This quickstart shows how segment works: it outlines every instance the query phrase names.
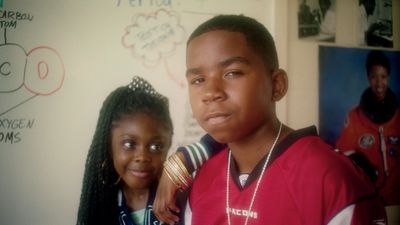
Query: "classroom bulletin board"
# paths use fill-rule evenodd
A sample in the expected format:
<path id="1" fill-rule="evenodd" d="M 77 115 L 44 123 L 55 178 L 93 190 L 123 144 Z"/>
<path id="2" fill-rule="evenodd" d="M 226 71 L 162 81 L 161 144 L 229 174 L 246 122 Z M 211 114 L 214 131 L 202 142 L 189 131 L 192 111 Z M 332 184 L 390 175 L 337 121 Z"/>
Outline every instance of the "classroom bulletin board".
<path id="1" fill-rule="evenodd" d="M 128 84 L 134 75 L 143 76 L 161 93 L 169 98 L 174 125 L 173 151 L 175 146 L 196 141 L 203 133 L 192 117 L 187 96 L 187 84 L 184 76 L 186 40 L 191 31 L 200 23 L 216 14 L 244 14 L 255 18 L 262 22 L 274 33 L 274 0 L 64 0 L 0 0 L 0 210 L 0 224 L 37 225 L 69 225 L 75 223 L 86 156 L 93 135 L 101 105 L 106 96 L 117 87 Z"/>

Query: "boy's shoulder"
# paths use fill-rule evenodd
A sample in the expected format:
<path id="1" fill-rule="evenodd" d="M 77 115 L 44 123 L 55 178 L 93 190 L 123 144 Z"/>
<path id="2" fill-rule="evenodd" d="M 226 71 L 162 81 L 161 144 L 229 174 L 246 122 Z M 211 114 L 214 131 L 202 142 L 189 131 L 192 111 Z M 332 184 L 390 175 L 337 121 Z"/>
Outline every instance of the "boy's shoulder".
<path id="1" fill-rule="evenodd" d="M 324 169 L 338 168 L 341 170 L 347 167 L 354 167 L 354 166 L 350 159 L 345 156 L 344 154 L 337 150 L 332 146 L 326 143 L 323 139 L 318 136 L 303 136 L 298 139 L 291 144 L 288 148 L 283 151 L 280 162 L 281 161 L 287 162 L 293 165 L 299 164 L 298 166 Z"/>
<path id="2" fill-rule="evenodd" d="M 337 188 L 341 185 L 347 186 L 348 190 L 352 190 L 354 192 L 360 192 L 359 188 L 364 188 L 365 193 L 372 193 L 372 187 L 362 170 L 350 159 L 341 152 L 335 149 L 318 136 L 306 136 L 300 138 L 287 149 L 277 161 L 278 166 L 286 169 L 281 171 L 288 177 L 292 177 L 301 176 L 301 174 L 307 174 L 307 177 L 312 177 L 314 181 L 321 182 L 322 179 L 328 186 Z"/>
<path id="3" fill-rule="evenodd" d="M 324 151 L 330 148 L 318 135 L 315 126 L 311 126 L 301 129 L 297 130 L 293 132 L 285 138 L 282 142 L 277 145 L 271 158 L 271 162 L 281 157 L 281 155 L 285 155 L 285 157 L 299 157 L 306 152 L 311 152 L 317 149 L 324 149 Z M 219 167 L 219 168 L 227 162 L 229 148 L 227 146 L 225 149 L 219 152 L 209 159 L 203 164 L 202 168 L 215 167 Z"/>

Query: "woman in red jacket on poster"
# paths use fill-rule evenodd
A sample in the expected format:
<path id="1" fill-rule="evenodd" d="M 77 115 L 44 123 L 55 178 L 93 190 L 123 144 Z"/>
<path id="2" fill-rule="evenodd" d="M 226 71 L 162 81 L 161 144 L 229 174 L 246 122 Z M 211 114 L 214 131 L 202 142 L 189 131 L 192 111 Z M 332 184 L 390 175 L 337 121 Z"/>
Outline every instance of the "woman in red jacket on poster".
<path id="1" fill-rule="evenodd" d="M 368 80 L 370 85 L 362 94 L 359 105 L 352 109 L 348 114 L 342 131 L 336 143 L 336 147 L 346 153 L 351 158 L 364 158 L 368 168 L 367 172 L 375 184 L 377 190 L 381 196 L 383 201 L 386 206 L 393 205 L 400 205 L 400 108 L 395 93 L 388 86 L 390 75 L 390 61 L 382 51 L 373 50 L 367 55 L 366 66 Z"/>

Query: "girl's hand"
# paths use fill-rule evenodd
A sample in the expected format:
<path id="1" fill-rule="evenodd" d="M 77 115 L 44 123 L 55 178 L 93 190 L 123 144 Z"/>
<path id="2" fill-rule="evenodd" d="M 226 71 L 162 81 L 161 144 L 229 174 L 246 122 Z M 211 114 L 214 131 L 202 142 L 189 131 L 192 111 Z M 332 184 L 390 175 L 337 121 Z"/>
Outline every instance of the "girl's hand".
<path id="1" fill-rule="evenodd" d="M 179 221 L 179 217 L 177 215 L 180 211 L 176 204 L 176 196 L 177 188 L 169 178 L 164 170 L 161 176 L 157 190 L 156 197 L 153 204 L 153 209 L 154 213 L 158 219 L 165 224 L 173 224 Z"/>

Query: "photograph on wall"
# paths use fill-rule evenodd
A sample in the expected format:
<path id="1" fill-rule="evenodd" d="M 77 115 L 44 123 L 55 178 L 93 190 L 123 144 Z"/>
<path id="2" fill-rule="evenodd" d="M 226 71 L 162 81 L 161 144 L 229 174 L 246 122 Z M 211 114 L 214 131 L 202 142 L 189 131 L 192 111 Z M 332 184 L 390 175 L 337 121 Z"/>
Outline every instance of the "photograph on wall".
<path id="1" fill-rule="evenodd" d="M 358 34 L 357 41 L 359 46 L 373 46 L 386 47 L 390 48 L 393 47 L 392 19 L 392 0 L 359 0 L 358 7 L 355 14 L 357 18 Z"/>
<path id="2" fill-rule="evenodd" d="M 298 17 L 298 34 L 300 39 L 305 40 L 309 40 L 331 42 L 335 42 L 336 30 L 336 13 L 335 6 L 336 0 L 299 0 Z"/>
<path id="3" fill-rule="evenodd" d="M 362 112 L 362 118 L 357 118 L 361 123 L 373 126 L 382 125 L 386 125 L 391 121 L 395 121 L 394 116 L 399 116 L 400 98 L 400 55 L 400 51 L 390 51 L 371 49 L 319 46 L 319 71 L 320 75 L 319 88 L 319 130 L 321 137 L 325 139 L 329 144 L 335 146 L 344 129 L 348 126 L 353 124 L 351 120 L 355 111 Z M 360 146 L 365 147 L 372 141 L 359 134 L 353 133 L 351 138 L 355 138 L 355 143 Z M 399 137 L 392 136 L 392 141 L 398 143 L 400 148 Z M 391 154 L 400 154 L 400 152 L 394 152 Z M 376 64 L 381 66 L 367 66 Z"/>

